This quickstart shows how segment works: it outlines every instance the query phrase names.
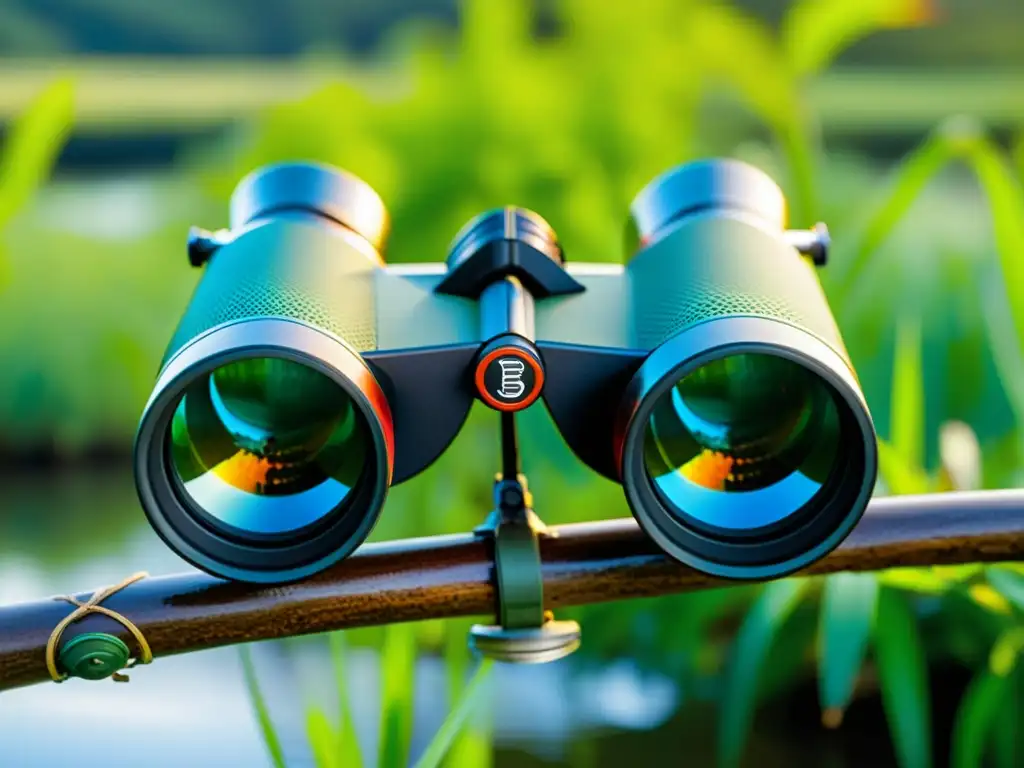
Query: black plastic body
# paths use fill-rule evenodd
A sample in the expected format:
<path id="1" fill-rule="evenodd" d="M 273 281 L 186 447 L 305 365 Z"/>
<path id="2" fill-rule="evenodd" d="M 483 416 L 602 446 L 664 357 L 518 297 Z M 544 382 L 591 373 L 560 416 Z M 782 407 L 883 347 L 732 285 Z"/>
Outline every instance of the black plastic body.
<path id="1" fill-rule="evenodd" d="M 377 377 L 389 401 L 394 425 L 395 457 L 392 483 L 396 484 L 411 478 L 437 460 L 454 439 L 464 423 L 475 399 L 475 391 L 470 376 L 479 348 L 477 344 L 425 349 L 371 352 L 363 356 Z"/>

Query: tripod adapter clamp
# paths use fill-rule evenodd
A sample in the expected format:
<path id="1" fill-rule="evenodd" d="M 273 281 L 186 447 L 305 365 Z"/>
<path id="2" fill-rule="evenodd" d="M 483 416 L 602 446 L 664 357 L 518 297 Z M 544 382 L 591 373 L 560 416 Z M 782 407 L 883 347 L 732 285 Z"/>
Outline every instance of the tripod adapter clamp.
<path id="1" fill-rule="evenodd" d="M 520 474 L 512 480 L 499 474 L 494 484 L 495 508 L 475 533 L 493 538 L 495 579 L 498 604 L 496 625 L 473 625 L 470 634 L 470 647 L 479 655 L 506 663 L 533 664 L 554 661 L 569 655 L 579 647 L 581 631 L 576 621 L 556 621 L 551 613 L 544 610 L 543 595 L 543 576 L 540 556 L 539 537 L 550 534 L 534 512 L 524 476 Z"/>

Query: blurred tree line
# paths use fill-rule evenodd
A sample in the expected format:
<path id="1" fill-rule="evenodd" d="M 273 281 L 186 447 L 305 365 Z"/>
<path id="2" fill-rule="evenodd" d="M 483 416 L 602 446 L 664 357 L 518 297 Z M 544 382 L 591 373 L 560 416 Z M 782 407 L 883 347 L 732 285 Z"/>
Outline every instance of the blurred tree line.
<path id="1" fill-rule="evenodd" d="M 128 0 L 5 0 L 0 6 L 0 51 L 5 56 L 99 55 L 163 55 L 287 57 L 318 49 L 341 50 L 358 56 L 374 52 L 394 27 L 413 18 L 453 27 L 458 25 L 458 0 L 351 0 L 333 4 L 320 0 L 179 0 L 169 3 Z M 927 29 L 893 30 L 859 41 L 841 54 L 838 65 L 948 67 L 1024 65 L 1024 47 L 1020 43 L 1024 29 L 1024 5 L 1016 0 L 917 0 L 923 6 L 933 7 L 950 22 Z M 778 0 L 743 0 L 732 4 L 778 27 L 789 4 Z M 545 35 L 559 34 L 559 24 L 550 0 L 533 0 L 536 32 Z"/>

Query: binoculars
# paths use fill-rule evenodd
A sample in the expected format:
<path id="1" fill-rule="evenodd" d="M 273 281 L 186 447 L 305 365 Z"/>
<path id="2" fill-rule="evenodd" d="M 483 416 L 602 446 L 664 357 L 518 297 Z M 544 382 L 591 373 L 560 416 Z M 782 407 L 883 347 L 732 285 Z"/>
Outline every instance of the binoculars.
<path id="1" fill-rule="evenodd" d="M 229 230 L 190 232 L 189 261 L 204 271 L 163 359 L 154 389 L 141 418 L 134 453 L 136 484 L 145 513 L 159 536 L 184 559 L 215 576 L 252 583 L 284 583 L 307 577 L 346 557 L 369 536 L 391 487 L 430 467 L 455 438 L 475 401 L 509 414 L 542 400 L 574 455 L 594 471 L 619 483 L 640 527 L 667 555 L 698 570 L 729 579 L 762 579 L 783 576 L 818 560 L 838 545 L 861 517 L 876 482 L 877 444 L 872 419 L 815 270 L 828 258 L 828 230 L 786 230 L 786 202 L 780 188 L 760 170 L 735 160 L 716 159 L 680 165 L 650 182 L 630 204 L 624 265 L 569 263 L 552 227 L 535 212 L 513 206 L 481 213 L 456 235 L 444 262 L 388 265 L 383 257 L 390 224 L 384 203 L 365 182 L 343 171 L 311 162 L 267 165 L 244 178 L 231 196 Z"/>

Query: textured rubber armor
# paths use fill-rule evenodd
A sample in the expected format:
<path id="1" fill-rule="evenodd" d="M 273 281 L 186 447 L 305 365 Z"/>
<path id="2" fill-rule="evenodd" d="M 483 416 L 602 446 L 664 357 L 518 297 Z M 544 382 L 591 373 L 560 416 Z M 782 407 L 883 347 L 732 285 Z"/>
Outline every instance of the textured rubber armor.
<path id="1" fill-rule="evenodd" d="M 343 230 L 313 221 L 271 220 L 246 232 L 217 251 L 210 260 L 170 343 L 161 366 L 165 365 L 175 353 L 198 336 L 219 325 L 244 319 L 282 318 L 300 321 L 338 336 L 357 352 L 377 349 L 373 273 L 379 268 L 369 256 L 346 239 Z"/>
<path id="2" fill-rule="evenodd" d="M 753 316 L 779 320 L 802 328 L 832 347 L 849 364 L 848 355 L 812 262 L 786 243 L 779 232 L 751 217 L 719 210 L 689 216 L 651 245 L 639 252 L 627 267 L 630 283 L 634 341 L 639 348 L 652 349 L 686 328 L 711 319 L 733 316 Z"/>

